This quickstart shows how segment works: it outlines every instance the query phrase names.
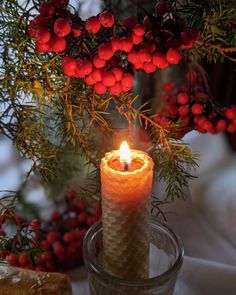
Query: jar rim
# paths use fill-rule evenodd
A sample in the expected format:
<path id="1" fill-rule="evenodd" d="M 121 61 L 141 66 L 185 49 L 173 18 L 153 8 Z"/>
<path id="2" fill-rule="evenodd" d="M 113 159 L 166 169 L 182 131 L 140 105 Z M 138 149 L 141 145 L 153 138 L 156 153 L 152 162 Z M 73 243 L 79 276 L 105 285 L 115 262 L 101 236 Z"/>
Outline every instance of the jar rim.
<path id="1" fill-rule="evenodd" d="M 112 284 L 121 287 L 121 286 L 129 288 L 136 287 L 149 287 L 153 285 L 164 283 L 170 277 L 179 270 L 182 264 L 183 260 L 184 250 L 180 239 L 167 224 L 159 221 L 153 216 L 151 218 L 151 225 L 157 228 L 157 227 L 170 236 L 172 240 L 175 244 L 175 248 L 178 250 L 178 255 L 175 261 L 171 267 L 164 272 L 159 275 L 149 278 L 145 279 L 133 280 L 128 280 L 119 278 L 112 275 L 104 271 L 100 266 L 95 263 L 89 254 L 89 248 L 94 237 L 102 228 L 102 222 L 101 220 L 95 223 L 88 231 L 84 239 L 83 244 L 83 254 L 86 258 L 85 265 L 94 272 L 96 276 L 102 277 L 102 280 L 112 282 Z"/>

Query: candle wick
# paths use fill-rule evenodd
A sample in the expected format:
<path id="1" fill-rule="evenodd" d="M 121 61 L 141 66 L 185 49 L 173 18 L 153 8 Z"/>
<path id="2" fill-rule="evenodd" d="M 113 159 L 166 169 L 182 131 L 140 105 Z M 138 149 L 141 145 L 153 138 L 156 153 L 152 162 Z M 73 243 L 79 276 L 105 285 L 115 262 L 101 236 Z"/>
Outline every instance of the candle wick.
<path id="1" fill-rule="evenodd" d="M 125 162 L 123 165 L 124 169 L 124 171 L 128 171 L 129 166 L 128 163 Z"/>

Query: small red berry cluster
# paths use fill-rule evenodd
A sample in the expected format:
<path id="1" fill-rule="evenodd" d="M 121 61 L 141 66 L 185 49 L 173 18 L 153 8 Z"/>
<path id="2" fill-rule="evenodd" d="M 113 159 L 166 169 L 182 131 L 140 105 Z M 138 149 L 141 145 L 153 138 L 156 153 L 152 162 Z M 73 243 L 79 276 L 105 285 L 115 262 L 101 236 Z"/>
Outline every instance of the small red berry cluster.
<path id="1" fill-rule="evenodd" d="M 65 208 L 62 214 L 56 211 L 51 214 L 51 219 L 47 222 L 43 222 L 38 219 L 34 219 L 27 223 L 22 217 L 18 216 L 11 210 L 6 210 L 0 221 L 0 241 L 2 246 L 0 250 L 0 260 L 6 260 L 10 265 L 42 271 L 64 271 L 77 266 L 82 263 L 82 247 L 83 239 L 89 227 L 101 217 L 100 203 L 90 207 L 84 199 L 78 200 L 73 192 L 69 192 L 66 196 Z M 17 234 L 11 238 L 7 236 L 5 230 L 9 222 L 14 223 L 17 228 Z"/>
<path id="2" fill-rule="evenodd" d="M 191 130 L 196 130 L 202 133 L 208 132 L 214 134 L 225 131 L 232 133 L 236 132 L 236 106 L 224 107 L 218 106 L 211 101 L 204 87 L 199 84 L 197 80 L 197 74 L 193 72 L 187 74 L 188 83 L 178 87 L 169 81 L 163 85 L 163 94 L 161 99 L 164 104 L 164 106 L 153 119 L 164 127 L 168 128 L 168 125 L 172 122 L 180 122 L 183 131 L 177 134 L 179 138 Z"/>
<path id="3" fill-rule="evenodd" d="M 77 23 L 71 25 L 73 15 L 66 9 L 70 0 L 50 0 L 47 2 L 43 2 L 39 7 L 39 14 L 34 19 L 30 21 L 28 28 L 28 33 L 30 37 L 36 40 L 35 49 L 38 52 L 54 52 L 58 53 L 65 52 L 68 46 L 66 38 L 70 33 L 74 38 L 80 34 L 80 28 Z"/>
<path id="4" fill-rule="evenodd" d="M 122 22 L 116 21 L 112 13 L 108 11 L 104 11 L 98 15 L 90 17 L 84 22 L 77 16 L 71 14 L 66 8 L 69 1 L 58 1 L 62 4 L 54 6 L 57 0 L 41 3 L 39 10 L 40 14 L 29 23 L 29 33 L 31 37 L 36 39 L 36 51 L 45 52 L 53 51 L 59 53 L 66 53 L 61 62 L 62 70 L 66 76 L 84 79 L 85 85 L 93 87 L 95 92 L 100 95 L 104 95 L 107 91 L 113 95 L 118 95 L 122 92 L 126 92 L 132 90 L 134 79 L 134 71 L 143 70 L 147 73 L 151 73 L 159 69 L 163 69 L 167 68 L 169 64 L 178 64 L 182 57 L 181 50 L 185 48 L 191 48 L 199 36 L 198 32 L 195 28 L 189 29 L 183 19 L 174 18 L 167 6 L 161 1 L 157 2 L 153 14 L 149 16 L 145 16 L 142 21 L 138 21 L 136 17 L 131 17 Z M 74 43 L 81 45 L 75 49 Z"/>

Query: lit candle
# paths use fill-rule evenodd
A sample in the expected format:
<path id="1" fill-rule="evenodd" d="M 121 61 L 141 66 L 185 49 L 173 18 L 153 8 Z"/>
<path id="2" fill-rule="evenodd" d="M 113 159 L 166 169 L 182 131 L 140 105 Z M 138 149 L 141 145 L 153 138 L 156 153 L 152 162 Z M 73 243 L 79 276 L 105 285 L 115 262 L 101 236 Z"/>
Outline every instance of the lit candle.
<path id="1" fill-rule="evenodd" d="M 131 149 L 129 152 L 127 143 L 122 143 L 120 151 L 116 150 L 106 154 L 101 163 L 102 207 L 103 239 L 103 266 L 104 270 L 114 276 L 126 279 L 140 279 L 148 277 L 149 261 L 150 229 L 149 225 L 150 215 L 150 198 L 152 186 L 153 170 L 153 161 L 146 152 Z"/>

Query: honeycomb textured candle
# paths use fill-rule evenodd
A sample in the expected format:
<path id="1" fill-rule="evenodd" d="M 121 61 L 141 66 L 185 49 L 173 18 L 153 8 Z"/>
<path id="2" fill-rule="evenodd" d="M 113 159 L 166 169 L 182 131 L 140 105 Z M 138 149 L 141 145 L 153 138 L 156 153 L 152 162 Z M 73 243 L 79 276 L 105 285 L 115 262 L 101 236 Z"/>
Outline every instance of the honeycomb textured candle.
<path id="1" fill-rule="evenodd" d="M 153 170 L 153 162 L 146 152 L 135 150 L 131 150 L 131 157 L 132 161 L 128 171 L 123 171 L 119 161 L 119 151 L 113 151 L 105 155 L 101 162 L 102 205 L 103 241 L 103 266 L 104 270 L 114 276 L 125 279 L 140 279 L 148 277 L 149 262 L 150 228 L 150 198 L 152 186 Z"/>

